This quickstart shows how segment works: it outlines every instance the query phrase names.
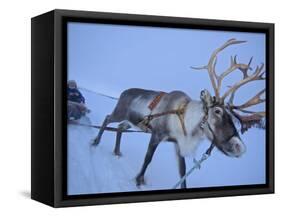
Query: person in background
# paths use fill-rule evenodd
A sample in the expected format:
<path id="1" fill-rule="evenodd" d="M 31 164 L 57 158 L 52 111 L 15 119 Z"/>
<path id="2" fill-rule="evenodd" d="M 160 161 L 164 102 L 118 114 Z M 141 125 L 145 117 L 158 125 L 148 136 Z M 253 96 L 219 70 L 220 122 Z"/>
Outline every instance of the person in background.
<path id="1" fill-rule="evenodd" d="M 77 84 L 74 80 L 69 80 L 68 83 L 67 91 L 68 107 L 68 120 L 77 120 L 81 118 L 83 116 L 89 111 L 85 105 L 85 99 L 81 93 L 78 89 Z"/>

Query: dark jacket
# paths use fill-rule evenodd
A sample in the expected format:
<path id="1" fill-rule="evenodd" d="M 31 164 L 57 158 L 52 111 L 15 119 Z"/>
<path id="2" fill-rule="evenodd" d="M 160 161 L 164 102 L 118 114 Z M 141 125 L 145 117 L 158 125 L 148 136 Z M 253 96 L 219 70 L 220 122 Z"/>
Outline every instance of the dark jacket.
<path id="1" fill-rule="evenodd" d="M 85 103 L 85 99 L 81 93 L 78 89 L 74 89 L 68 88 L 67 93 L 68 91 L 67 95 L 68 93 L 68 100 L 74 102 L 81 103 Z"/>

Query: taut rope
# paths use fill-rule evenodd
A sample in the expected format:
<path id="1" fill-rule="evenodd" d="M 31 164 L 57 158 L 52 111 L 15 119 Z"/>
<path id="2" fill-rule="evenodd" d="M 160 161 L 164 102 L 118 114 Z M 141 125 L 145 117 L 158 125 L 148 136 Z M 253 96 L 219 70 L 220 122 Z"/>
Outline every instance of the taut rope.
<path id="1" fill-rule="evenodd" d="M 175 189 L 184 182 L 184 181 L 195 169 L 199 169 L 201 168 L 201 164 L 206 160 L 208 159 L 211 154 L 212 149 L 214 148 L 214 144 L 212 143 L 205 153 L 204 153 L 199 161 L 196 161 L 194 158 L 194 166 L 179 180 L 173 187 L 173 189 Z"/>

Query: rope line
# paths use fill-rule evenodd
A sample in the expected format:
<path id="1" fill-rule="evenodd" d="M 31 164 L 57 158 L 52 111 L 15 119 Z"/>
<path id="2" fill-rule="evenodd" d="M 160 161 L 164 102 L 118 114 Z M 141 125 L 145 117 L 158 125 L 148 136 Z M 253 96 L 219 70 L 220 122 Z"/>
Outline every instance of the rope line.
<path id="1" fill-rule="evenodd" d="M 181 185 L 189 175 L 193 174 L 192 173 L 195 169 L 199 169 L 201 168 L 201 164 L 206 160 L 207 160 L 210 155 L 209 155 L 205 153 L 204 153 L 199 161 L 195 160 L 195 159 L 193 160 L 194 164 L 194 166 L 179 180 L 173 187 L 173 189 L 177 189 L 177 187 Z"/>
<path id="2" fill-rule="evenodd" d="M 95 94 L 105 97 L 115 100 L 118 100 L 119 98 L 108 95 L 95 91 L 82 87 L 79 87 L 80 90 L 83 90 L 94 93 Z"/>
<path id="3" fill-rule="evenodd" d="M 88 124 L 84 124 L 75 122 L 69 122 L 68 124 L 81 126 L 94 128 L 99 129 L 103 128 L 100 126 Z M 148 132 L 137 130 L 122 130 L 121 132 L 130 133 L 146 133 Z M 105 130 L 108 131 L 116 132 L 120 132 L 120 131 L 118 128 L 110 127 L 105 127 Z"/>
<path id="4" fill-rule="evenodd" d="M 199 169 L 201 168 L 201 164 L 210 157 L 211 153 L 215 146 L 213 142 L 212 142 L 208 149 L 205 152 L 202 156 L 200 160 L 198 161 L 195 159 L 193 159 L 194 166 L 187 172 L 186 173 L 173 187 L 173 189 L 175 189 L 184 182 L 189 175 L 191 175 L 191 174 L 195 169 Z"/>

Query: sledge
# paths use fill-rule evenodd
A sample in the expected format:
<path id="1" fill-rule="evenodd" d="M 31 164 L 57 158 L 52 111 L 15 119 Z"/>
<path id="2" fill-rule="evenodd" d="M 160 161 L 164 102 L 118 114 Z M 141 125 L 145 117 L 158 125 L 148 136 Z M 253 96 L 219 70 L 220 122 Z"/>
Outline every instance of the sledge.
<path id="1" fill-rule="evenodd" d="M 68 114 L 68 120 L 69 122 L 73 122 L 73 120 L 78 120 L 85 116 L 88 113 L 90 113 L 90 110 L 83 104 L 71 101 L 68 100 L 67 104 Z"/>

